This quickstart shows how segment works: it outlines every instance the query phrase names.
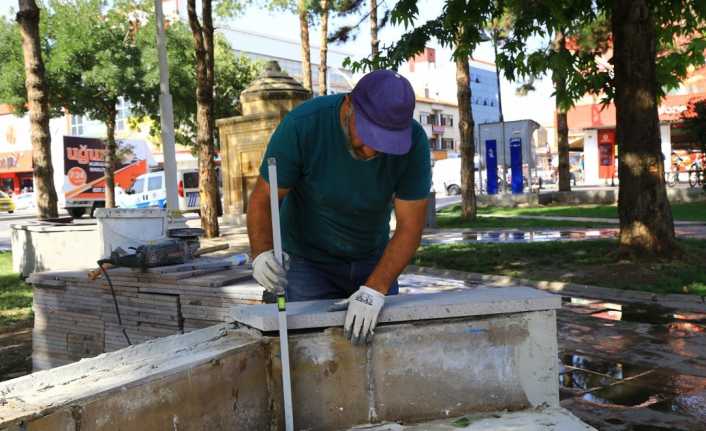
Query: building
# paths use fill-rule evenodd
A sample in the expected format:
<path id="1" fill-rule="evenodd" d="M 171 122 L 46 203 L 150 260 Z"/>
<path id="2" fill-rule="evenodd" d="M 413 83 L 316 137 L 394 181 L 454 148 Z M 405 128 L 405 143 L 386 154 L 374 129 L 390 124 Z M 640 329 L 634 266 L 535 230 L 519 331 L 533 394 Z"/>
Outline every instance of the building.
<path id="1" fill-rule="evenodd" d="M 406 77 L 412 85 L 417 96 L 417 106 L 415 110 L 415 117 L 424 127 L 427 132 L 434 159 L 459 156 L 460 151 L 460 138 L 458 128 L 458 108 L 456 100 L 456 75 L 455 63 L 449 60 L 437 61 L 437 49 L 427 47 L 424 51 L 411 59 L 399 68 L 399 73 Z M 475 125 L 499 121 L 498 87 L 494 64 L 479 60 L 471 60 L 470 65 L 471 106 Z M 475 138 L 478 143 L 477 127 L 475 128 Z"/>
<path id="2" fill-rule="evenodd" d="M 433 159 L 443 159 L 458 154 L 459 149 L 460 135 L 458 127 L 458 111 L 457 104 L 453 102 L 417 96 L 414 117 L 423 127 L 427 134 L 432 152 Z"/>
<path id="3" fill-rule="evenodd" d="M 572 170 L 582 173 L 584 184 L 593 185 L 612 184 L 617 174 L 617 157 L 619 150 L 615 132 L 616 122 L 615 104 L 602 105 L 599 96 L 586 95 L 567 113 L 569 129 L 569 137 L 572 159 Z M 694 161 L 702 154 L 697 142 L 682 125 L 681 113 L 685 111 L 688 103 L 692 99 L 706 98 L 706 67 L 692 70 L 679 87 L 669 92 L 661 102 L 658 108 L 662 152 L 665 159 L 665 171 L 686 172 Z"/>
<path id="4" fill-rule="evenodd" d="M 291 76 L 301 82 L 303 73 L 299 40 L 281 38 L 261 33 L 226 27 L 217 29 L 229 41 L 236 51 L 256 61 L 264 62 L 274 60 L 278 62 L 281 68 Z M 352 54 L 329 47 L 327 55 L 327 80 L 328 94 L 346 93 L 350 91 L 355 84 L 352 72 L 342 67 L 343 61 Z M 319 46 L 311 43 L 311 60 L 313 95 L 318 97 L 319 91 L 318 81 L 319 77 Z"/>

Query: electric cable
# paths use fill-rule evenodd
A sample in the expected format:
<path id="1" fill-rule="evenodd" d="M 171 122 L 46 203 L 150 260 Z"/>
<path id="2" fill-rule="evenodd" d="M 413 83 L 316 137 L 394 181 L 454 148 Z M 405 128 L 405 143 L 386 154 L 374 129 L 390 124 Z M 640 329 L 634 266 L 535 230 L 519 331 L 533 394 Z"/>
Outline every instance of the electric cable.
<path id="1" fill-rule="evenodd" d="M 128 345 L 132 345 L 131 341 L 124 326 L 123 327 L 121 316 L 117 299 L 112 282 L 107 272 L 103 266 L 104 263 L 110 263 L 110 260 L 100 260 L 97 262 L 101 271 L 105 277 L 109 285 L 113 301 L 118 323 L 125 338 L 128 344 Z"/>

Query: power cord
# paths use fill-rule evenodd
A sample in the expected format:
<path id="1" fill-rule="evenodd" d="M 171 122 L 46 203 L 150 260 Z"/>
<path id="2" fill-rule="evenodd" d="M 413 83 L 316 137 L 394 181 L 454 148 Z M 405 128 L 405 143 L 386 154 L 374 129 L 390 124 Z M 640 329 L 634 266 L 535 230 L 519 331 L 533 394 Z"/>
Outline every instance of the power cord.
<path id="1" fill-rule="evenodd" d="M 114 288 L 111 280 L 106 270 L 103 265 L 106 263 L 112 263 L 111 259 L 102 259 L 97 262 L 100 269 L 107 281 L 109 285 L 119 326 L 128 344 L 128 345 L 132 345 L 131 341 L 128 335 L 126 330 L 123 325 L 118 303 Z"/>

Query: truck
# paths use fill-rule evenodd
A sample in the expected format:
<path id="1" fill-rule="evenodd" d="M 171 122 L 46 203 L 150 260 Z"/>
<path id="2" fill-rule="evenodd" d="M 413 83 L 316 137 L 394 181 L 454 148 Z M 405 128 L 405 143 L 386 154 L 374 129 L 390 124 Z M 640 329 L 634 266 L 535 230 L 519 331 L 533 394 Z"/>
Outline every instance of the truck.
<path id="1" fill-rule="evenodd" d="M 79 218 L 88 212 L 92 218 L 96 208 L 105 207 L 105 161 L 106 149 L 104 141 L 97 138 L 70 136 L 64 136 L 64 185 L 63 190 L 65 201 L 65 208 L 72 217 Z M 149 166 L 155 164 L 146 141 L 136 140 L 117 140 L 118 165 L 115 171 L 115 186 L 125 190 L 129 189 L 137 177 L 149 172 Z"/>

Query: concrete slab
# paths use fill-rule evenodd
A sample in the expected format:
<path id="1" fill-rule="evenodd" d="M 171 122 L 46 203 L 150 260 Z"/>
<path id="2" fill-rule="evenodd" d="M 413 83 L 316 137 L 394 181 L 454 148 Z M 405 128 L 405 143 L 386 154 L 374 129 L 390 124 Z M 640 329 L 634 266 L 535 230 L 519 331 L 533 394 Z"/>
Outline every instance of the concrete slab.
<path id="1" fill-rule="evenodd" d="M 388 323 L 488 315 L 557 309 L 561 307 L 561 297 L 526 287 L 498 288 L 479 288 L 465 291 L 389 296 L 378 320 L 379 324 Z M 334 327 L 343 325 L 346 311 L 330 312 L 328 310 L 335 300 L 293 302 L 287 304 L 287 321 L 289 330 Z M 278 331 L 277 307 L 273 304 L 234 306 L 231 311 L 231 317 L 235 321 L 266 332 Z"/>
<path id="2" fill-rule="evenodd" d="M 568 411 L 561 408 L 546 408 L 544 409 L 532 409 L 514 412 L 503 412 L 480 415 L 468 415 L 460 418 L 446 419 L 412 425 L 388 424 L 368 425 L 358 426 L 350 429 L 350 431 L 461 431 L 589 431 L 596 431 L 594 428 L 582 422 Z"/>

